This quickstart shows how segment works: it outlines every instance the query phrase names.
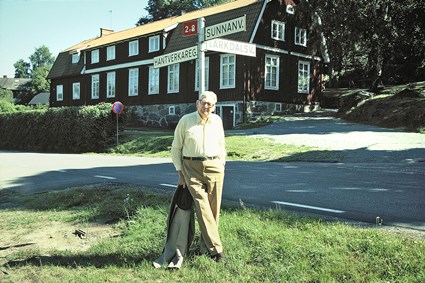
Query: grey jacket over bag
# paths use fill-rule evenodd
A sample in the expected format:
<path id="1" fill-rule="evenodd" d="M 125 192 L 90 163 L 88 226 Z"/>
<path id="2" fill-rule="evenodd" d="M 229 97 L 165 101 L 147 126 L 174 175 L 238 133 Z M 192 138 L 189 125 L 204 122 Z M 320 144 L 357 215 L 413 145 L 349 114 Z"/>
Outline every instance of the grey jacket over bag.
<path id="1" fill-rule="evenodd" d="M 160 257 L 153 261 L 153 266 L 156 268 L 160 268 L 164 265 L 171 269 L 178 269 L 180 268 L 187 253 L 192 243 L 194 237 L 195 229 L 194 217 L 193 200 L 191 195 L 188 189 L 181 186 L 178 186 L 173 196 L 167 220 L 167 236 L 163 252 Z"/>

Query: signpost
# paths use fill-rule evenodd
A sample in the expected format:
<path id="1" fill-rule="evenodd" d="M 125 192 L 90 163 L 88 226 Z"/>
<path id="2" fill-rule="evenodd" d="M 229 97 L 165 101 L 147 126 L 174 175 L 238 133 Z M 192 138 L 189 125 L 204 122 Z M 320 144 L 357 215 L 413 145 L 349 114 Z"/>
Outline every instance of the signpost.
<path id="1" fill-rule="evenodd" d="M 246 15 L 240 17 L 213 25 L 205 28 L 205 18 L 200 18 L 182 23 L 183 27 L 183 36 L 187 36 L 198 35 L 198 39 L 197 46 L 195 46 L 180 50 L 167 54 L 162 55 L 154 58 L 154 68 L 158 68 L 191 60 L 198 59 L 199 67 L 199 95 L 203 93 L 205 89 L 205 51 L 209 50 L 214 51 L 230 53 L 246 56 L 256 57 L 256 45 L 237 41 L 221 39 L 217 38 L 227 35 L 244 31 L 246 31 Z"/>
<path id="2" fill-rule="evenodd" d="M 198 36 L 198 53 L 199 79 L 199 90 L 198 97 L 202 96 L 201 95 L 205 90 L 205 52 L 203 49 L 204 36 L 205 26 L 205 20 L 203 17 L 198 19 L 198 25 L 199 29 Z"/>
<path id="3" fill-rule="evenodd" d="M 117 147 L 119 144 L 119 134 L 118 119 L 119 115 L 123 112 L 124 108 L 124 106 L 120 101 L 116 101 L 112 106 L 112 110 L 116 115 L 116 133 Z"/>

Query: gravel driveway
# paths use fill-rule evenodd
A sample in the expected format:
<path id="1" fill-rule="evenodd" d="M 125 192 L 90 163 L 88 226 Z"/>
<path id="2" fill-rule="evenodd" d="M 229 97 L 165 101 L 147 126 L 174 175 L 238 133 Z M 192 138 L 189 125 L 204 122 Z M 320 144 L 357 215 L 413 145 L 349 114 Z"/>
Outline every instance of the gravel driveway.
<path id="1" fill-rule="evenodd" d="M 387 162 L 405 162 L 409 163 L 416 162 L 425 162 L 425 134 L 401 132 L 396 130 L 348 122 L 335 117 L 335 112 L 328 110 L 311 113 L 305 113 L 292 116 L 287 116 L 284 121 L 271 124 L 260 128 L 245 130 L 230 130 L 225 132 L 229 134 L 240 134 L 271 138 L 281 143 L 286 144 L 303 145 L 315 147 L 319 150 L 337 151 L 342 158 L 337 162 L 370 162 L 374 163 Z"/>

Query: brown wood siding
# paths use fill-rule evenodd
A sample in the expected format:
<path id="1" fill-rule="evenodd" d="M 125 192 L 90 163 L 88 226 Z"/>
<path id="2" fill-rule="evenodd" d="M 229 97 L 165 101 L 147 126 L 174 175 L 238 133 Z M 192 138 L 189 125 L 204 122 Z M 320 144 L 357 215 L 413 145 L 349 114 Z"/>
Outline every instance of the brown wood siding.
<path id="1" fill-rule="evenodd" d="M 319 55 L 311 51 L 317 49 L 313 44 L 316 39 L 316 34 L 308 31 L 307 43 L 307 47 L 303 46 L 295 45 L 295 27 L 306 28 L 310 20 L 310 15 L 303 9 L 298 6 L 295 15 L 291 15 L 285 12 L 287 6 L 279 4 L 279 1 L 272 1 L 267 6 L 262 20 L 255 36 L 253 42 L 260 45 L 272 47 L 287 51 L 289 54 L 280 52 L 266 51 L 261 49 L 257 49 L 257 71 L 252 70 L 254 79 L 254 90 L 251 89 L 249 99 L 254 100 L 289 103 L 301 103 L 303 104 L 307 102 L 307 94 L 298 93 L 298 63 L 300 60 L 310 62 L 310 70 L 312 73 L 315 61 L 311 59 L 303 58 L 292 55 L 288 55 L 292 52 L 295 52 L 307 55 Z M 278 55 L 280 59 L 279 78 L 279 86 L 278 90 L 268 90 L 264 88 L 265 78 L 265 58 L 266 54 Z M 271 26 L 272 20 L 278 20 L 285 23 L 285 41 L 275 40 L 271 38 Z M 310 90 L 314 87 L 312 80 L 310 84 Z"/>

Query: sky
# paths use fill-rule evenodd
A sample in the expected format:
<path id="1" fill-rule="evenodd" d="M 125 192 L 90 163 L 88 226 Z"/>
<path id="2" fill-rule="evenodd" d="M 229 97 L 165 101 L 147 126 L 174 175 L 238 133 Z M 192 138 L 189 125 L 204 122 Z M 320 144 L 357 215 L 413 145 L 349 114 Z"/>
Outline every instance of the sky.
<path id="1" fill-rule="evenodd" d="M 146 7 L 148 0 L 0 0 L 0 77 L 6 76 L 13 79 L 15 70 L 13 66 L 18 60 L 22 59 L 27 62 L 36 49 L 44 45 L 48 47 L 55 59 L 61 51 L 85 40 L 99 36 L 101 27 L 119 31 L 134 27 L 140 17 L 147 15 Z"/>

